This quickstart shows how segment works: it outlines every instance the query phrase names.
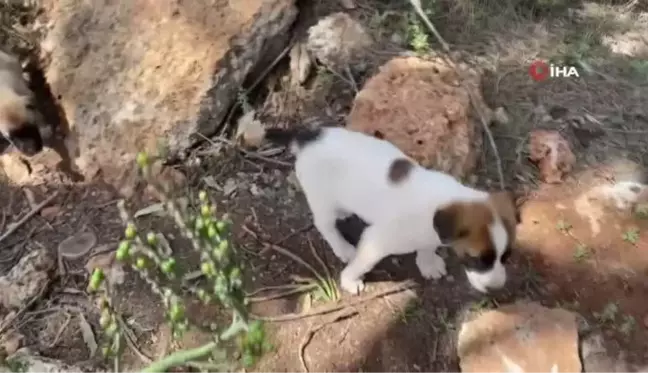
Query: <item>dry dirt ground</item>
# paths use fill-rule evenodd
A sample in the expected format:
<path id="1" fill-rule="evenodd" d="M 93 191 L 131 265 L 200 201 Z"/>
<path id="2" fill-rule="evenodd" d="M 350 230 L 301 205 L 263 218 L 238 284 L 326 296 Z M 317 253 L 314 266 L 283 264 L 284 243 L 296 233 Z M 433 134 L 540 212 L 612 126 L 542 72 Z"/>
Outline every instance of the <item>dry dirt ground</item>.
<path id="1" fill-rule="evenodd" d="M 438 281 L 422 281 L 411 257 L 388 258 L 367 277 L 369 293 L 390 286 L 390 282 L 413 278 L 419 282 L 415 288 L 352 306 L 357 313 L 338 321 L 338 313 L 267 323 L 274 348 L 254 369 L 260 371 L 302 371 L 301 355 L 310 371 L 458 371 L 454 340 L 461 320 L 468 312 L 523 298 L 572 309 L 582 315 L 591 329 L 602 330 L 609 352 L 633 364 L 648 365 L 648 236 L 648 222 L 641 214 L 629 216 L 604 212 L 596 235 L 589 217 L 572 203 L 591 183 L 630 177 L 611 162 L 623 158 L 646 167 L 648 139 L 648 69 L 647 60 L 648 11 L 637 2 L 615 4 L 594 1 L 572 9 L 528 7 L 534 1 L 461 1 L 423 1 L 439 30 L 469 62 L 491 69 L 484 85 L 485 99 L 494 105 L 507 107 L 511 122 L 493 128 L 507 182 L 525 195 L 518 246 L 512 261 L 507 289 L 487 297 L 472 291 L 453 257 L 448 254 L 449 276 Z M 310 216 L 303 197 L 290 174 L 289 155 L 268 147 L 250 156 L 215 141 L 195 150 L 187 163 L 175 167 L 187 177 L 189 195 L 203 188 L 233 217 L 235 242 L 245 252 L 249 291 L 293 283 L 295 275 L 312 276 L 303 266 L 269 247 L 268 243 L 279 244 L 319 269 L 310 246 L 311 242 L 335 278 L 342 267 L 310 224 Z M 74 183 L 63 176 L 40 175 L 44 184 L 29 188 L 37 202 L 60 189 L 48 212 L 35 216 L 0 244 L 0 265 L 3 273 L 26 252 L 42 245 L 54 251 L 61 240 L 80 231 L 94 232 L 98 245 L 117 243 L 123 230 L 116 206 L 117 194 L 108 186 L 97 183 Z M 25 344 L 48 356 L 75 363 L 92 364 L 79 327 L 79 310 L 98 331 L 98 316 L 85 300 L 86 276 L 80 263 L 70 263 L 71 270 L 22 316 L 16 328 L 26 336 Z M 323 113 L 341 122 L 350 109 L 353 87 L 333 73 L 321 68 L 306 89 L 283 89 L 281 76 L 288 70 L 282 64 L 268 79 L 269 90 L 251 98 L 269 124 L 297 121 Z M 403 2 L 356 0 L 357 8 L 349 12 L 363 22 L 382 43 L 375 60 L 354 76 L 358 86 L 385 59 L 404 48 L 427 54 L 437 45 Z M 136 276 L 129 273 L 121 294 L 124 316 L 130 323 L 142 353 L 155 358 L 169 347 L 161 306 Z M 571 143 L 579 164 L 562 185 L 541 185 L 535 168 L 527 161 L 527 134 L 534 128 L 558 128 Z M 267 300 L 267 290 L 251 303 L 256 315 L 275 316 L 290 313 L 303 313 L 326 302 L 315 294 L 289 296 Z M 534 82 L 526 73 L 530 61 L 537 57 L 579 66 L 580 78 Z M 24 189 L 2 185 L 0 228 L 18 219 L 31 209 Z M 175 248 L 179 262 L 190 264 L 196 260 L 164 219 L 149 215 L 140 219 L 141 224 L 165 232 Z M 478 174 L 468 181 L 484 187 L 496 187 L 493 150 L 486 147 Z M 339 9 L 316 1 L 314 6 L 303 9 L 298 32 L 302 32 L 312 20 Z M 156 202 L 145 192 L 132 202 L 133 211 Z M 142 358 L 128 350 L 125 368 L 142 366 Z M 191 311 L 207 318 L 217 318 L 218 310 L 197 307 Z M 190 333 L 180 344 L 195 345 L 205 336 Z"/>

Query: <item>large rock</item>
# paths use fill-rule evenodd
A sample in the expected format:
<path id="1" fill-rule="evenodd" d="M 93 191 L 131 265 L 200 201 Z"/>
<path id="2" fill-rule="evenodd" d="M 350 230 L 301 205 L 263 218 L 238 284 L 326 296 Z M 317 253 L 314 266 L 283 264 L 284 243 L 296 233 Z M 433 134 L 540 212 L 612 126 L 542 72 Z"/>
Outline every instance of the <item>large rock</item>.
<path id="1" fill-rule="evenodd" d="M 562 309 L 548 309 L 536 303 L 519 303 L 501 307 L 495 310 L 486 311 L 473 320 L 462 325 L 458 339 L 458 352 L 462 372 L 582 372 L 582 367 L 578 352 L 578 328 L 575 314 Z"/>
<path id="2" fill-rule="evenodd" d="M 67 118 L 71 132 L 71 152 L 80 156 L 74 161 L 85 176 L 101 173 L 108 181 L 122 178 L 136 151 L 155 149 L 159 139 L 167 139 L 172 156 L 190 145 L 193 139 L 190 135 L 195 132 L 213 133 L 226 114 L 247 75 L 261 64 L 272 61 L 277 44 L 286 43 L 290 37 L 288 30 L 297 15 L 295 0 L 195 0 L 187 1 L 163 0 L 99 1 L 69 0 L 44 0 L 44 15 L 47 28 L 41 47 L 46 66 L 45 75 Z"/>
<path id="3" fill-rule="evenodd" d="M 8 273 L 0 277 L 0 309 L 13 310 L 18 310 L 25 306 L 47 286 L 51 280 L 51 276 L 55 266 L 54 258 L 44 249 L 39 249 L 30 252 L 23 257 Z"/>
<path id="4" fill-rule="evenodd" d="M 429 61 L 414 57 L 399 57 L 391 60 L 381 67 L 379 73 L 371 78 L 357 95 L 347 122 L 348 128 L 386 139 L 394 144 L 425 167 L 441 170 L 459 178 L 467 176 L 474 168 L 482 143 L 482 133 L 478 116 L 471 105 L 469 93 L 464 87 L 470 87 L 476 100 L 476 104 L 487 116 L 491 115 L 479 92 L 480 80 L 478 74 L 466 70 L 467 81 L 465 85 L 460 84 L 460 77 L 456 70 L 440 59 Z"/>

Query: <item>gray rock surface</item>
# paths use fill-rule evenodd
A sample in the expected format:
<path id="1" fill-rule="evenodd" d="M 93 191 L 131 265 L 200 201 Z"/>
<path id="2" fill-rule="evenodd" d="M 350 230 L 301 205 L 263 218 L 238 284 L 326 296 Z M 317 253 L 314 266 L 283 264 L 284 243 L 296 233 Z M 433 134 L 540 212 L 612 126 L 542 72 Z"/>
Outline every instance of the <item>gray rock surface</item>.
<path id="1" fill-rule="evenodd" d="M 128 167 L 138 150 L 154 150 L 161 138 L 167 140 L 172 155 L 186 148 L 193 141 L 190 135 L 195 132 L 213 133 L 224 118 L 248 73 L 256 69 L 258 64 L 275 58 L 267 51 L 270 46 L 276 47 L 276 38 L 287 41 L 289 28 L 297 16 L 295 0 L 197 0 L 180 2 L 174 0 L 88 1 L 78 0 L 45 0 L 42 25 L 46 25 L 41 46 L 46 78 L 69 123 L 70 131 L 68 148 L 75 158 L 75 164 L 86 177 L 100 173 L 107 181 L 121 181 L 129 174 Z"/>

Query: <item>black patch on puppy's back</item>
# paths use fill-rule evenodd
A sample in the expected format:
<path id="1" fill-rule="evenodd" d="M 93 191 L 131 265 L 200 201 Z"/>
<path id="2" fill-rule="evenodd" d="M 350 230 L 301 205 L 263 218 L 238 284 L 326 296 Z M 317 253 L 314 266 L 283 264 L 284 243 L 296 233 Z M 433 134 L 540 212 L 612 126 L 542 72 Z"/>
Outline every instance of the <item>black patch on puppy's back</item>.
<path id="1" fill-rule="evenodd" d="M 401 183 L 407 178 L 411 171 L 414 165 L 411 161 L 405 158 L 396 158 L 390 165 L 388 171 L 388 177 L 389 181 L 395 184 Z"/>
<path id="2" fill-rule="evenodd" d="M 369 225 L 368 223 L 355 214 L 353 214 L 343 219 L 337 219 L 335 224 L 338 231 L 348 243 L 349 243 L 356 248 L 364 231 Z"/>

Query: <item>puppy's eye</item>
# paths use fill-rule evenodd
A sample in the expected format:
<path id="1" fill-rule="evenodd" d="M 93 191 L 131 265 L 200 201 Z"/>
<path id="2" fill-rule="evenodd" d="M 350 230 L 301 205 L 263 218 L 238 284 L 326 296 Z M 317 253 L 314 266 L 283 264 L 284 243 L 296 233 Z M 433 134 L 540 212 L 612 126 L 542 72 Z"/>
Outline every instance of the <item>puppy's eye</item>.
<path id="1" fill-rule="evenodd" d="M 457 234 L 457 238 L 459 239 L 466 238 L 469 234 L 469 230 L 467 229 L 460 229 Z"/>

